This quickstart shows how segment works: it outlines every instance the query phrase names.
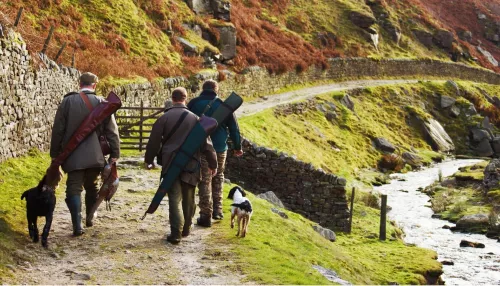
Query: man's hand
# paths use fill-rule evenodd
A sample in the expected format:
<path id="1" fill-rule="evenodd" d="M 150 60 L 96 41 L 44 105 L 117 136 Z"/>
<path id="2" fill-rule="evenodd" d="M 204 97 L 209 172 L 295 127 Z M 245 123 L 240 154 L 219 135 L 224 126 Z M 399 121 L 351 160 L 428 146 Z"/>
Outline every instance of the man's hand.
<path id="1" fill-rule="evenodd" d="M 110 165 L 117 162 L 118 158 L 111 158 L 110 157 L 109 162 Z"/>
<path id="2" fill-rule="evenodd" d="M 209 169 L 211 174 L 211 177 L 214 177 L 217 173 L 217 169 Z"/>
<path id="3" fill-rule="evenodd" d="M 239 157 L 243 155 L 243 150 L 233 150 L 233 155 L 237 157 Z"/>
<path id="4" fill-rule="evenodd" d="M 149 164 L 145 162 L 144 164 L 144 168 L 147 170 L 155 169 L 155 167 L 156 167 L 154 163 Z"/>

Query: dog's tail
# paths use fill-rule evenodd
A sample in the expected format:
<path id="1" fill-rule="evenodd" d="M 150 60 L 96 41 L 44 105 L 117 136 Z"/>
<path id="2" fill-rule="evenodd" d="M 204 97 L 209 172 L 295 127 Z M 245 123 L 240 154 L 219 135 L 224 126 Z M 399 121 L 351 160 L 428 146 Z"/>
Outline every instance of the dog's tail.
<path id="1" fill-rule="evenodd" d="M 238 204 L 236 203 L 231 204 L 231 206 L 234 206 L 240 208 L 242 210 L 246 211 L 247 213 L 251 213 L 252 211 L 252 206 L 251 204 L 248 200 Z"/>
<path id="2" fill-rule="evenodd" d="M 22 194 L 21 199 L 22 200 L 26 198 L 27 198 L 27 196 L 29 192 L 30 191 L 26 191 Z"/>

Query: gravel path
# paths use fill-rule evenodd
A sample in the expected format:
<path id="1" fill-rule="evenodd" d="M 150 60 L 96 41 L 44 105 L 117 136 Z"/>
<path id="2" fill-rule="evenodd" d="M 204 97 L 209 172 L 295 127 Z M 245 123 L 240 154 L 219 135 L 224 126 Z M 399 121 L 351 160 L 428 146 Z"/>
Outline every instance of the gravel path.
<path id="1" fill-rule="evenodd" d="M 353 81 L 349 81 L 317 86 L 284 93 L 268 96 L 266 101 L 262 99 L 254 102 L 245 103 L 238 109 L 236 113 L 238 117 L 249 116 L 265 109 L 274 107 L 278 105 L 309 98 L 322 94 L 330 92 L 346 90 L 357 88 L 372 87 L 384 85 L 396 84 L 417 83 L 419 80 L 357 80 Z"/>

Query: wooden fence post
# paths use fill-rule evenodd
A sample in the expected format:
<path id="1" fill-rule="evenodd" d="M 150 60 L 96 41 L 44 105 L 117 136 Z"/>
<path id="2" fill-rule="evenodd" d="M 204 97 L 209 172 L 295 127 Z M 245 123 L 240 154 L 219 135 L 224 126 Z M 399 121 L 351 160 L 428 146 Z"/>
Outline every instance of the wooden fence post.
<path id="1" fill-rule="evenodd" d="M 381 210 L 380 225 L 380 229 L 379 240 L 385 241 L 386 239 L 386 224 L 387 204 L 387 195 L 385 194 L 382 195 L 381 206 Z"/>
<path id="2" fill-rule="evenodd" d="M 355 192 L 356 188 L 354 186 L 352 189 L 351 200 L 350 209 L 350 213 L 349 226 L 348 233 L 350 234 L 352 230 L 352 224 L 354 208 L 354 204 Z"/>
<path id="3" fill-rule="evenodd" d="M 54 60 L 56 63 L 58 59 L 61 55 L 67 44 L 66 42 L 64 43 L 63 44 L 57 54 Z"/>
<path id="4" fill-rule="evenodd" d="M 23 11 L 24 8 L 22 6 L 18 11 L 14 25 L 14 27 L 17 27 L 20 22 L 20 21 Z"/>
<path id="5" fill-rule="evenodd" d="M 41 52 L 43 54 L 45 54 L 51 39 L 54 31 L 54 26 L 52 25 L 49 32 L 48 36 L 44 44 L 43 48 Z"/>
<path id="6" fill-rule="evenodd" d="M 140 118 L 141 124 L 140 122 L 139 144 L 139 151 L 142 152 L 143 133 L 143 109 L 144 111 L 143 101 L 141 100 Z"/>

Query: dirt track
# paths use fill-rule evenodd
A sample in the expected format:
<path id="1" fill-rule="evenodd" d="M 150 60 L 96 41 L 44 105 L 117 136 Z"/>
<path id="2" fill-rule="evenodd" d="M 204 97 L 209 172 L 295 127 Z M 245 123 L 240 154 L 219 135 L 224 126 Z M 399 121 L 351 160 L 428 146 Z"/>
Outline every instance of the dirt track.
<path id="1" fill-rule="evenodd" d="M 140 220 L 151 200 L 159 177 L 159 172 L 142 170 L 139 166 L 140 158 L 126 158 L 122 160 L 120 172 L 121 178 L 120 189 L 112 203 L 112 211 L 106 211 L 103 203 L 99 209 L 94 228 L 88 228 L 84 236 L 71 237 L 72 229 L 70 216 L 63 199 L 64 195 L 59 197 L 55 212 L 52 231 L 49 237 L 49 250 L 43 249 L 40 244 L 28 243 L 24 250 L 18 250 L 17 254 L 34 262 L 11 267 L 16 274 L 17 280 L 4 282 L 27 284 L 77 284 L 81 283 L 98 284 L 240 284 L 241 276 L 228 270 L 229 261 L 215 261 L 206 253 L 207 248 L 215 247 L 221 249 L 220 245 L 215 246 L 207 237 L 213 230 L 195 226 L 193 233 L 178 245 L 173 245 L 164 240 L 169 232 L 167 199 L 165 198 L 160 207 L 154 215 L 149 215 L 144 221 Z M 58 190 L 60 194 L 64 192 L 64 186 L 60 186 Z"/>

